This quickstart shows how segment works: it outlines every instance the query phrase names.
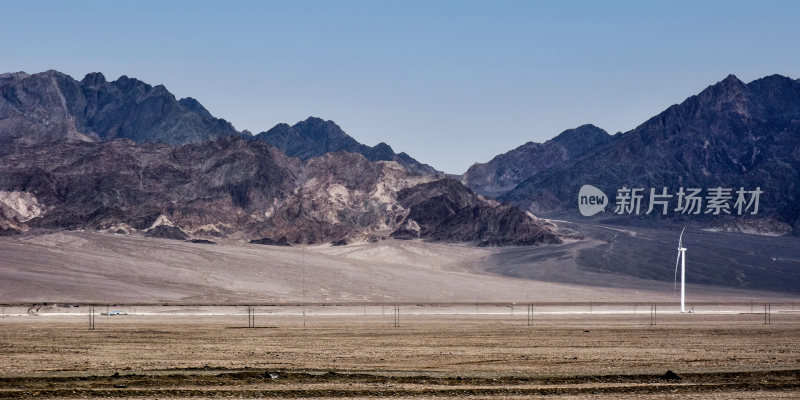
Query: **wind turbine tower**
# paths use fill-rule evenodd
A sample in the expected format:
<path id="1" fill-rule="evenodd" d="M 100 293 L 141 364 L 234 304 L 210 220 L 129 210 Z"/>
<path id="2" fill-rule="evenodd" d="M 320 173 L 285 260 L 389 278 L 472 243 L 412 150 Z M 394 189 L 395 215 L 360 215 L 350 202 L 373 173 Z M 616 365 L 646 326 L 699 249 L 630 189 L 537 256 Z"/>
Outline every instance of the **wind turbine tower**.
<path id="1" fill-rule="evenodd" d="M 676 260 L 675 275 L 675 281 L 677 281 L 677 272 L 678 262 L 681 266 L 681 292 L 680 296 L 681 308 L 681 313 L 686 313 L 685 306 L 685 253 L 687 249 L 682 245 L 682 237 L 685 230 L 685 226 L 681 232 L 679 239 L 678 252 L 678 259 Z"/>

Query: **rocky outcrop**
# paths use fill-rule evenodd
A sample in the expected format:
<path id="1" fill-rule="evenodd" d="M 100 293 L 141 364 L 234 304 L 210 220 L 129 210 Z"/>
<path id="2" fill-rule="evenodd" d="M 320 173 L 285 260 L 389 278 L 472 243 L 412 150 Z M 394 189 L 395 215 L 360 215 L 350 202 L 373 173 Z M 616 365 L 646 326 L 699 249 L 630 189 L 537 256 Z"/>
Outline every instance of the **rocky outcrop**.
<path id="1" fill-rule="evenodd" d="M 144 234 L 150 237 L 170 239 L 179 240 L 186 240 L 189 236 L 183 230 L 178 227 L 174 226 L 169 226 L 161 225 L 154 228 L 147 230 Z"/>
<path id="2" fill-rule="evenodd" d="M 0 208 L 0 236 L 15 235 L 23 232 L 28 230 L 28 227 L 21 223 L 15 218 L 12 216 L 8 216 L 2 208 Z"/>
<path id="3" fill-rule="evenodd" d="M 275 240 L 269 238 L 265 238 L 250 240 L 249 243 L 252 244 L 268 245 L 277 246 L 290 246 L 287 239 L 283 236 L 282 238 Z"/>
<path id="4" fill-rule="evenodd" d="M 398 203 L 407 210 L 399 227 L 393 232 L 393 236 L 399 238 L 421 238 L 439 241 L 474 242 L 481 246 L 510 245 L 527 245 L 543 243 L 561 243 L 558 236 L 518 208 L 508 204 L 502 204 L 483 198 L 453 179 L 446 178 L 403 189 L 398 194 Z"/>
<path id="5" fill-rule="evenodd" d="M 0 190 L 0 235 L 7 235 L 19 233 L 29 230 L 29 227 L 24 223 L 38 217 L 45 211 L 42 205 L 35 196 L 28 192 L 20 191 L 8 191 Z"/>
<path id="6" fill-rule="evenodd" d="M 401 189 L 431 180 L 430 176 L 412 174 L 395 162 L 371 162 L 358 153 L 338 152 L 325 154 L 307 161 L 303 171 L 304 180 L 290 197 L 277 208 L 268 222 L 252 228 L 260 235 L 265 235 L 269 232 L 277 238 L 286 237 L 292 243 L 313 243 L 334 241 L 344 239 L 350 242 L 367 241 L 371 235 L 386 238 L 393 228 L 396 214 L 402 212 L 396 203 L 396 193 Z"/>

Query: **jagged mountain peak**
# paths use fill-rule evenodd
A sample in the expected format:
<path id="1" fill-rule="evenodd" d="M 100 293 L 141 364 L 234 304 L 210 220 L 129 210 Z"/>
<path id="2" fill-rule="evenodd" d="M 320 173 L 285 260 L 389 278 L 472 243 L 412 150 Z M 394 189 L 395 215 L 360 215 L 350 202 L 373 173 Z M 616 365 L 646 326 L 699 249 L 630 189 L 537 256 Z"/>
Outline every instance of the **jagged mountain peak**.
<path id="1" fill-rule="evenodd" d="M 593 148 L 606 143 L 609 141 L 610 135 L 604 130 L 592 124 L 585 124 L 576 128 L 566 130 L 547 142 L 557 143 L 563 146 L 567 152 L 570 158 L 578 156 Z"/>
<path id="2" fill-rule="evenodd" d="M 744 84 L 737 76 L 733 74 L 729 74 L 723 80 L 718 83 L 727 86 L 737 86 L 743 84 Z"/>
<path id="3" fill-rule="evenodd" d="M 310 116 L 304 120 L 297 122 L 293 127 L 296 129 L 307 129 L 309 133 L 311 130 L 317 128 L 312 133 L 323 133 L 332 136 L 348 136 L 341 128 L 341 127 L 331 120 L 327 120 L 314 116 Z M 323 130 L 317 130 L 321 128 Z"/>
<path id="4" fill-rule="evenodd" d="M 195 99 L 191 97 L 186 97 L 179 100 L 178 99 L 178 103 L 183 106 L 192 111 L 196 112 L 201 115 L 208 118 L 214 118 L 211 114 L 200 102 Z"/>
<path id="5" fill-rule="evenodd" d="M 731 74 L 721 81 L 709 86 L 698 94 L 698 97 L 703 98 L 718 99 L 723 96 L 727 96 L 732 93 L 737 94 L 743 92 L 746 88 L 747 84 L 740 80 L 734 75 Z"/>
<path id="6" fill-rule="evenodd" d="M 280 149 L 290 156 L 306 160 L 331 152 L 344 151 L 361 154 L 371 161 L 395 161 L 411 172 L 434 175 L 438 173 L 435 169 L 412 158 L 406 154 L 396 154 L 388 144 L 382 143 L 372 147 L 360 143 L 349 135 L 335 122 L 316 117 L 310 117 L 291 126 L 284 123 L 278 124 L 266 132 L 262 132 L 254 136 L 254 140 L 262 140 Z"/>
<path id="7" fill-rule="evenodd" d="M 139 142 L 162 142 L 172 144 L 180 144 L 210 140 L 225 136 L 238 135 L 236 129 L 225 120 L 215 118 L 193 98 L 180 101 L 162 85 L 152 86 L 140 80 L 123 75 L 112 82 L 107 81 L 102 73 L 96 72 L 89 73 L 80 82 L 54 69 L 36 74 L 7 74 L 0 82 L 0 141 L 8 146 L 27 145 L 45 142 L 103 140 L 126 138 Z"/>
<path id="8" fill-rule="evenodd" d="M 122 75 L 115 80 L 110 82 L 110 84 L 122 90 L 129 90 L 136 89 L 141 90 L 146 92 L 152 90 L 153 86 L 147 83 L 136 78 L 133 78 L 126 75 Z"/>
<path id="9" fill-rule="evenodd" d="M 402 158 L 405 157 L 411 158 L 405 153 L 396 154 L 390 146 L 384 142 L 381 142 L 371 148 L 371 158 L 378 160 L 390 160 L 394 159 L 395 155 Z"/>
<path id="10" fill-rule="evenodd" d="M 385 150 L 392 151 L 393 151 L 391 147 L 391 146 L 384 142 L 381 142 L 374 146 L 374 148 Z"/>
<path id="11" fill-rule="evenodd" d="M 601 131 L 605 132 L 604 130 L 591 123 L 587 123 L 579 126 L 575 128 L 567 130 L 561 133 L 563 134 L 570 131 L 584 132 L 589 131 L 589 132 L 594 131 Z"/>
<path id="12" fill-rule="evenodd" d="M 54 69 L 50 69 L 45 71 L 37 73 L 31 74 L 28 76 L 32 76 L 49 77 L 54 76 L 67 77 L 68 75 Z M 24 74 L 27 75 L 29 74 Z"/>
<path id="13" fill-rule="evenodd" d="M 85 76 L 81 81 L 81 85 L 91 87 L 108 83 L 105 77 L 102 73 L 98 72 L 93 72 L 85 75 Z"/>
<path id="14" fill-rule="evenodd" d="M 783 84 L 790 85 L 800 80 L 796 80 L 786 76 L 779 74 L 771 74 L 754 80 L 746 85 L 750 85 L 769 84 Z"/>
<path id="15" fill-rule="evenodd" d="M 123 85 L 141 85 L 149 88 L 153 87 L 151 85 L 134 77 L 130 77 L 127 75 L 123 74 L 115 80 L 112 82 L 117 83 Z"/>
<path id="16" fill-rule="evenodd" d="M 30 77 L 30 74 L 27 73 L 23 71 L 17 71 L 19 72 L 14 72 L 4 73 L 0 74 L 0 79 L 24 79 Z"/>
<path id="17" fill-rule="evenodd" d="M 333 127 L 340 131 L 342 129 L 333 121 L 314 116 L 309 116 L 304 120 L 297 122 L 296 125 L 325 125 Z"/>

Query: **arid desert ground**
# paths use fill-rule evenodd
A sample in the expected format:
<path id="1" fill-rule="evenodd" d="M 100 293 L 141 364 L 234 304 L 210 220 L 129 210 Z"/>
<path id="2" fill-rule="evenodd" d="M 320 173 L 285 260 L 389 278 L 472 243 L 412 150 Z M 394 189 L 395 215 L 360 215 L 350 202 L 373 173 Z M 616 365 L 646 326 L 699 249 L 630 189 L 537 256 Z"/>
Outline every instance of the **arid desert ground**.
<path id="1" fill-rule="evenodd" d="M 645 267 L 668 275 L 669 281 L 643 278 L 634 273 L 610 272 L 584 267 L 581 258 L 604 260 L 606 256 L 599 254 L 611 239 L 588 239 L 559 245 L 510 248 L 480 248 L 465 244 L 443 244 L 396 240 L 338 247 L 324 246 L 279 247 L 249 244 L 230 240 L 211 245 L 130 235 L 82 232 L 59 232 L 50 234 L 0 238 L 0 291 L 3 303 L 67 303 L 72 302 L 129 303 L 248 304 L 279 302 L 401 302 L 405 301 L 446 302 L 635 302 L 676 301 L 672 278 L 674 257 L 672 248 L 653 250 L 644 248 L 639 256 L 628 254 L 613 264 L 633 264 L 636 258 L 651 257 L 654 252 L 665 253 L 664 260 Z M 736 302 L 747 301 L 770 302 L 798 300 L 798 295 L 779 291 L 745 290 L 715 285 L 697 285 L 688 280 L 689 301 Z M 774 280 L 791 283 L 797 279 L 797 273 L 786 275 L 772 270 Z M 794 249 L 791 256 L 800 259 L 800 249 Z M 783 268 L 793 271 L 800 261 Z M 645 245 L 636 243 L 624 245 L 633 247 Z M 653 240 L 641 240 L 647 245 Z"/>
<path id="2" fill-rule="evenodd" d="M 339 247 L 317 246 L 283 248 L 222 241 L 213 245 L 101 233 L 63 232 L 0 239 L 0 291 L 4 300 L 0 315 L 0 398 L 460 398 L 604 398 L 703 399 L 800 398 L 800 300 L 792 292 L 748 290 L 690 283 L 686 291 L 691 314 L 680 314 L 672 282 L 583 270 L 573 260 L 594 242 L 589 240 L 546 248 L 515 249 L 477 248 L 464 245 L 395 241 Z M 496 273 L 497 268 L 511 265 L 516 272 L 529 256 L 545 259 L 532 278 Z M 248 305 L 255 306 L 254 328 L 248 327 Z M 88 330 L 88 313 L 94 305 L 95 330 Z M 571 274 L 582 274 L 571 282 L 560 282 Z M 658 307 L 653 321 L 650 307 Z"/>
<path id="3" fill-rule="evenodd" d="M 609 398 L 706 399 L 797 398 L 800 394 L 800 314 L 789 312 L 773 312 L 771 324 L 766 326 L 760 313 L 660 315 L 656 325 L 650 325 L 649 314 L 535 314 L 529 326 L 527 315 L 402 315 L 397 327 L 392 315 L 307 316 L 258 314 L 255 328 L 247 328 L 246 315 L 154 315 L 96 316 L 95 330 L 89 331 L 84 316 L 6 317 L 0 320 L 0 398 L 213 398 L 226 397 L 249 398 L 442 398 Z M 672 370 L 678 377 L 664 375 Z"/>

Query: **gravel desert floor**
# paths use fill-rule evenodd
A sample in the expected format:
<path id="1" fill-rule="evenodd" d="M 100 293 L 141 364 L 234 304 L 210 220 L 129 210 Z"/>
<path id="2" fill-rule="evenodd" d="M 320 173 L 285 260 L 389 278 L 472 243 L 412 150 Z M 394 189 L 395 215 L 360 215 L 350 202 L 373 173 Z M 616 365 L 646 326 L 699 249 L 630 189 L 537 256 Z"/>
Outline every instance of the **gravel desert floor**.
<path id="1" fill-rule="evenodd" d="M 695 284 L 687 286 L 689 314 L 679 314 L 672 279 L 650 279 L 635 270 L 626 274 L 584 266 L 581 260 L 603 259 L 603 238 L 546 247 L 498 249 L 402 240 L 340 247 L 312 246 L 281 248 L 224 241 L 214 245 L 79 231 L 0 238 L 0 398 L 432 398 L 602 398 L 705 399 L 800 398 L 800 303 L 794 291 L 770 291 Z M 793 258 L 764 272 L 791 287 L 796 278 Z M 609 244 L 640 239 L 638 234 L 607 239 Z M 776 241 L 784 255 L 795 251 L 789 241 Z M 88 330 L 88 312 L 94 304 L 96 329 Z M 728 236 L 707 234 L 702 240 L 724 242 Z M 675 264 L 671 254 L 662 267 L 671 275 Z M 664 252 L 639 242 L 642 254 Z M 255 313 L 254 327 L 248 327 L 248 304 Z M 654 326 L 649 311 L 654 305 L 658 310 Z M 770 324 L 765 324 L 764 307 L 770 307 Z M 399 323 L 395 318 L 394 306 L 400 307 Z"/>
<path id="2" fill-rule="evenodd" d="M 800 314 L 786 311 L 771 314 L 771 325 L 765 325 L 763 314 L 752 313 L 659 315 L 655 326 L 650 324 L 650 314 L 534 314 L 529 324 L 526 314 L 490 315 L 402 315 L 396 327 L 392 315 L 256 315 L 255 328 L 248 328 L 247 315 L 96 315 L 95 330 L 88 330 L 86 315 L 8 316 L 0 319 L 0 398 L 382 398 L 591 398 L 713 399 L 800 398 Z"/>

